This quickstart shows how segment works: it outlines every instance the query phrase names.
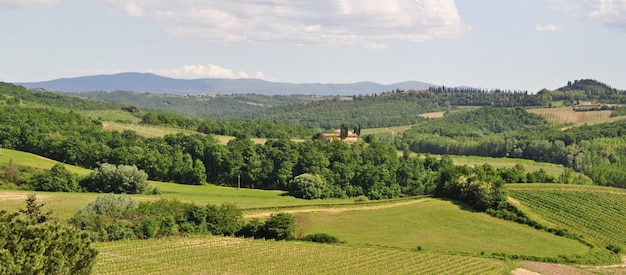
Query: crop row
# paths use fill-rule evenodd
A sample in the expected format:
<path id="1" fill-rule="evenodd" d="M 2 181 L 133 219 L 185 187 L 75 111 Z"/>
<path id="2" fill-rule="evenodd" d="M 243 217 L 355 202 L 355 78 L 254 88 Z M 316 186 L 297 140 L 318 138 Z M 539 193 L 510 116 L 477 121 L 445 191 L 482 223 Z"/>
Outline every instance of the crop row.
<path id="1" fill-rule="evenodd" d="M 516 185 L 508 187 L 510 196 L 518 200 L 535 212 L 552 222 L 574 234 L 581 235 L 601 245 L 626 245 L 626 199 L 626 193 L 619 189 L 595 187 L 567 186 L 561 187 L 552 185 L 548 186 L 532 185 L 521 187 Z"/>
<path id="2" fill-rule="evenodd" d="M 504 269 L 503 263 L 488 259 L 373 247 L 359 247 L 343 245 L 328 245 L 297 242 L 269 241 L 223 237 L 188 237 L 151 240 L 141 240 L 105 243 L 97 243 L 96 247 L 100 252 L 97 263 L 94 269 L 95 274 L 222 274 L 364 274 L 443 274 L 497 274 Z"/>

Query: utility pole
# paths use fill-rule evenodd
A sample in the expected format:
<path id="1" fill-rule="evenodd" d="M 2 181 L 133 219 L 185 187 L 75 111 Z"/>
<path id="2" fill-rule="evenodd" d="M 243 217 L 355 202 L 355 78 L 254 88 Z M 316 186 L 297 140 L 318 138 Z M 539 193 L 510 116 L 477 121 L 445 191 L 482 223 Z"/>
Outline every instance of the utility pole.
<path id="1" fill-rule="evenodd" d="M 241 185 L 240 176 L 239 174 L 237 178 L 238 185 L 238 189 L 240 189 Z"/>

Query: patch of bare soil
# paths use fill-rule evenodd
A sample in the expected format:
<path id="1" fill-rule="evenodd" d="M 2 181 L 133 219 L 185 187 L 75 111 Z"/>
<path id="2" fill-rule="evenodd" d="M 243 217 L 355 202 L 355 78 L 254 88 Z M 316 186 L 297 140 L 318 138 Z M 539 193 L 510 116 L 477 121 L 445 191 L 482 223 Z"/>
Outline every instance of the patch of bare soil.
<path id="1" fill-rule="evenodd" d="M 583 266 L 580 268 L 584 268 L 584 269 L 594 273 L 609 274 L 626 274 L 626 257 L 625 255 L 622 259 L 623 263 L 614 265 L 598 266 Z"/>
<path id="2" fill-rule="evenodd" d="M 27 198 L 26 194 L 18 193 L 0 193 L 0 201 L 15 200 L 24 200 Z"/>
<path id="3" fill-rule="evenodd" d="M 383 204 L 378 205 L 354 206 L 341 207 L 327 208 L 308 208 L 294 209 L 276 210 L 244 214 L 244 218 L 260 218 L 267 217 L 274 213 L 288 213 L 292 214 L 297 213 L 322 212 L 333 213 L 338 213 L 348 211 L 354 211 L 371 210 L 388 208 L 407 205 L 414 204 L 420 202 L 426 201 L 429 199 L 419 199 L 417 200 L 412 200 L 393 203 Z"/>
<path id="4" fill-rule="evenodd" d="M 26 200 L 28 194 L 23 193 L 7 192 L 1 192 L 0 195 L 0 201 L 17 200 Z M 37 199 L 44 199 L 46 196 L 37 195 Z"/>
<path id="5" fill-rule="evenodd" d="M 519 273 L 522 274 L 533 274 L 556 275 L 590 275 L 595 274 L 588 271 L 572 266 L 561 264 L 555 264 L 536 262 L 525 262 L 518 262 L 517 265 L 522 268 L 536 273 Z"/>
<path id="6" fill-rule="evenodd" d="M 535 272 L 522 268 L 519 268 L 512 270 L 511 274 L 514 275 L 542 275 L 539 273 Z"/>

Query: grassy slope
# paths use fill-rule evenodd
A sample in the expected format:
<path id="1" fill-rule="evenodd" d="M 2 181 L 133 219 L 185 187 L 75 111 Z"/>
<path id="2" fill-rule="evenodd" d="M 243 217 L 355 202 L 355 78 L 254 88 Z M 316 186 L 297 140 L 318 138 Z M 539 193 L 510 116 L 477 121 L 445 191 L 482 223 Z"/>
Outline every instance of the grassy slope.
<path id="1" fill-rule="evenodd" d="M 104 130 L 122 132 L 128 130 L 135 131 L 138 135 L 149 138 L 154 137 L 162 137 L 169 134 L 185 133 L 188 134 L 203 134 L 195 131 L 186 130 L 162 126 L 151 125 L 135 124 L 112 122 L 103 122 L 103 126 Z"/>
<path id="2" fill-rule="evenodd" d="M 497 219 L 483 213 L 476 213 L 463 210 L 452 202 L 433 199 L 425 199 L 420 202 L 396 207 L 365 211 L 348 211 L 336 213 L 314 212 L 306 214 L 311 220 L 313 224 L 311 232 L 321 232 L 333 235 L 350 244 L 364 244 L 408 248 L 415 248 L 419 246 L 428 251 L 458 252 L 476 254 L 483 252 L 490 254 L 496 252 L 521 255 L 554 256 L 565 254 L 583 253 L 589 249 L 577 241 L 563 238 L 522 225 Z"/>
<path id="3" fill-rule="evenodd" d="M 139 118 L 126 111 L 117 109 L 119 110 L 86 110 L 80 111 L 80 113 L 90 118 L 105 121 L 117 122 L 121 121 L 135 123 L 141 122 Z"/>
<path id="4" fill-rule="evenodd" d="M 267 207 L 288 207 L 327 204 L 350 204 L 354 201 L 350 199 L 310 200 L 297 199 L 290 196 L 285 196 L 283 191 L 271 191 L 252 189 L 240 189 L 210 185 L 194 186 L 150 181 L 150 185 L 157 187 L 162 191 L 162 195 L 132 195 L 138 202 L 156 200 L 163 198 L 203 204 L 211 203 L 212 204 L 233 203 L 240 207 L 245 209 Z M 35 193 L 39 201 L 46 204 L 45 209 L 53 211 L 53 216 L 63 219 L 69 218 L 79 209 L 84 207 L 88 202 L 103 194 L 93 193 L 36 192 L 30 191 L 0 190 L 0 209 L 14 211 L 24 207 L 24 203 L 27 194 Z"/>
<path id="5" fill-rule="evenodd" d="M 28 153 L 2 148 L 2 155 L 0 155 L 0 164 L 6 164 L 12 159 L 14 164 L 22 166 L 30 166 L 35 168 L 46 169 L 50 169 L 58 162 L 53 160 L 43 157 Z M 91 172 L 91 170 L 71 165 L 65 165 L 68 170 L 73 173 L 83 176 L 89 175 Z"/>

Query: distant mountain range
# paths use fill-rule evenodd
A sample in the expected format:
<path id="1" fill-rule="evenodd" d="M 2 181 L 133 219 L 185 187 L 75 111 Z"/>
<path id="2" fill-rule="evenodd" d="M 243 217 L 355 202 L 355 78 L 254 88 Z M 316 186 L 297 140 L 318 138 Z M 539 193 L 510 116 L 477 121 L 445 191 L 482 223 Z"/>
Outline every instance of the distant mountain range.
<path id="1" fill-rule="evenodd" d="M 246 94 L 251 93 L 269 95 L 287 95 L 296 94 L 319 95 L 351 95 L 380 93 L 397 89 L 406 90 L 412 89 L 423 90 L 436 85 L 417 81 L 408 81 L 387 85 L 371 82 L 360 82 L 348 84 L 298 84 L 271 82 L 258 79 L 220 79 L 216 78 L 194 79 L 189 80 L 164 77 L 149 73 L 119 73 L 121 74 L 88 76 L 72 78 L 65 78 L 40 82 L 15 83 L 30 89 L 40 88 L 49 91 L 72 92 L 105 91 L 124 91 L 181 94 Z"/>

